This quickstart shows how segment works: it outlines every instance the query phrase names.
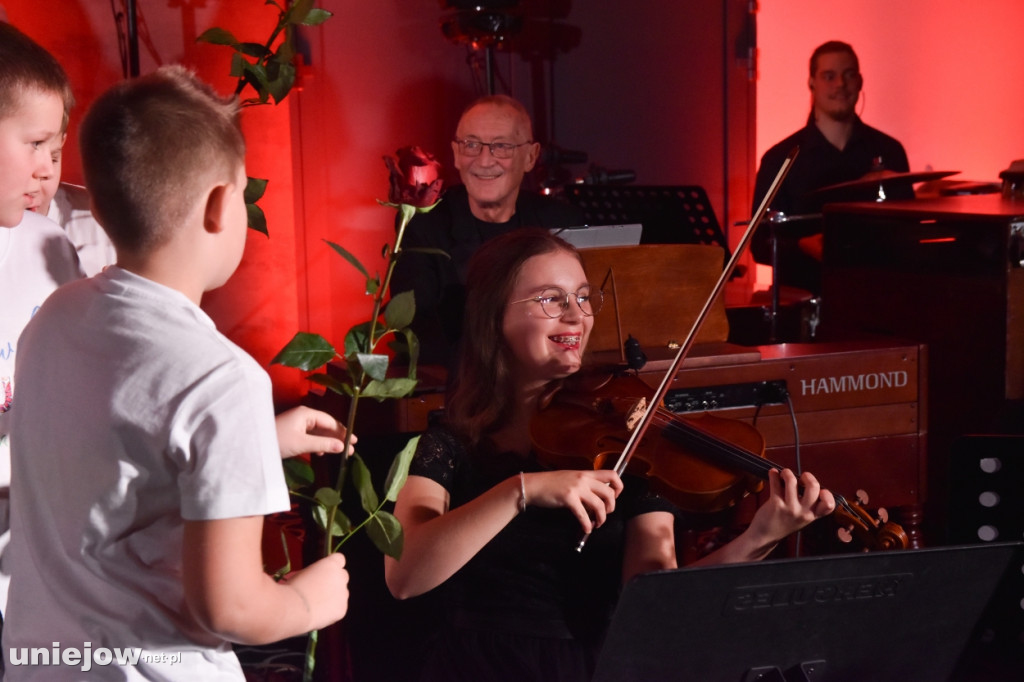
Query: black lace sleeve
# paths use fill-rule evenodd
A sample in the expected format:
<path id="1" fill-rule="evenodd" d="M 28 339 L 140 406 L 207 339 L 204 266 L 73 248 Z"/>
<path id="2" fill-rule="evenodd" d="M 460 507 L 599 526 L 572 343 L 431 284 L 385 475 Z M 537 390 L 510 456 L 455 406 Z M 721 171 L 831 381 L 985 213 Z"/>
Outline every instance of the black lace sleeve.
<path id="1" fill-rule="evenodd" d="M 409 474 L 428 478 L 440 484 L 452 495 L 456 470 L 459 462 L 465 457 L 465 449 L 458 439 L 448 430 L 440 427 L 434 427 L 421 435 L 414 458 L 410 466 Z"/>

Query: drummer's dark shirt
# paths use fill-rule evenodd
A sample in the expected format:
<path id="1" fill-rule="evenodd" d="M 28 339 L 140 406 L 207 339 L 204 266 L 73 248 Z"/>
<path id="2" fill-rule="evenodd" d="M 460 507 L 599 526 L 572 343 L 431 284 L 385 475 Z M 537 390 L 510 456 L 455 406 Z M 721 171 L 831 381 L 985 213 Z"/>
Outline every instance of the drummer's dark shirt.
<path id="1" fill-rule="evenodd" d="M 822 231 L 821 220 L 801 217 L 820 213 L 825 202 L 846 201 L 874 201 L 877 197 L 877 188 L 816 193 L 818 189 L 860 178 L 877 168 L 874 161 L 881 157 L 881 168 L 896 172 L 909 172 L 909 163 L 904 149 L 899 141 L 864 123 L 857 117 L 853 132 L 844 149 L 840 150 L 830 143 L 811 120 L 805 127 L 772 147 L 764 154 L 757 174 L 752 212 L 756 211 L 792 147 L 799 146 L 800 151 L 770 208 L 784 213 L 790 220 L 775 227 L 779 237 L 779 276 L 782 284 L 798 287 L 816 293 L 820 292 L 820 263 L 799 251 L 796 243 L 799 238 Z M 751 251 L 755 261 L 767 264 L 771 262 L 771 225 L 763 224 L 755 233 L 751 243 Z M 886 188 L 887 199 L 914 198 L 912 184 Z"/>

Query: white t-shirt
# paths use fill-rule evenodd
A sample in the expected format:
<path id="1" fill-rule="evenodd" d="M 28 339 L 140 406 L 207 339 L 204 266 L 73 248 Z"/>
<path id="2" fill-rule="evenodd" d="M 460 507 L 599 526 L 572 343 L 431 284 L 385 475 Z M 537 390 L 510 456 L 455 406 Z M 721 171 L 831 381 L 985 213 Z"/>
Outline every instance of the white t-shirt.
<path id="1" fill-rule="evenodd" d="M 289 508 L 277 439 L 269 376 L 252 358 L 216 330 L 211 319 L 181 293 L 114 266 L 94 277 L 66 286 L 49 299 L 25 330 L 16 374 L 20 385 L 13 425 L 12 539 L 8 560 L 12 575 L 9 609 L 3 632 L 8 681 L 31 679 L 59 680 L 83 678 L 82 662 L 64 667 L 24 664 L 33 648 L 90 650 L 141 648 L 141 661 L 134 666 L 98 665 L 94 656 L 88 679 L 240 680 L 244 677 L 229 644 L 200 627 L 185 608 L 182 575 L 183 520 L 212 520 L 274 513 Z M 145 662 L 148 657 L 173 662 Z"/>
<path id="2" fill-rule="evenodd" d="M 14 373 L 16 352 L 19 346 L 19 337 L 26 324 L 46 298 L 60 285 L 82 276 L 73 247 L 59 227 L 49 220 L 30 211 L 26 211 L 20 224 L 14 228 L 0 227 L 0 558 L 8 541 L 8 495 L 10 476 L 9 412 L 14 402 Z M 0 611 L 5 610 L 8 578 L 5 572 L 0 572 Z"/>
<path id="3" fill-rule="evenodd" d="M 116 252 L 106 233 L 95 219 L 91 212 L 89 192 L 82 186 L 61 182 L 49 206 L 47 217 L 62 227 L 75 247 L 82 269 L 88 277 L 100 272 L 107 266 L 116 263 Z"/>

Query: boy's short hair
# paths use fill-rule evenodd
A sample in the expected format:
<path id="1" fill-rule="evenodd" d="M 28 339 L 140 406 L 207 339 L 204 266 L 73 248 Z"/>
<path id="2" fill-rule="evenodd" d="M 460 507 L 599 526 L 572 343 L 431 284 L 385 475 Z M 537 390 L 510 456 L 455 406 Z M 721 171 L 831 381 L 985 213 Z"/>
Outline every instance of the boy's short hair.
<path id="1" fill-rule="evenodd" d="M 48 51 L 9 23 L 0 21 L 0 119 L 7 118 L 21 105 L 21 93 L 31 89 L 58 94 L 64 102 L 64 119 L 62 128 L 66 130 L 70 111 L 74 104 L 74 98 L 68 77 L 59 63 Z"/>
<path id="2" fill-rule="evenodd" d="M 115 85 L 93 102 L 80 127 L 79 138 L 85 182 L 90 192 L 97 217 L 117 249 L 142 254 L 166 243 L 192 210 L 211 180 L 236 182 L 239 168 L 244 166 L 245 143 L 240 127 L 240 108 L 236 97 L 222 97 L 183 66 L 164 66 L 151 74 Z"/>

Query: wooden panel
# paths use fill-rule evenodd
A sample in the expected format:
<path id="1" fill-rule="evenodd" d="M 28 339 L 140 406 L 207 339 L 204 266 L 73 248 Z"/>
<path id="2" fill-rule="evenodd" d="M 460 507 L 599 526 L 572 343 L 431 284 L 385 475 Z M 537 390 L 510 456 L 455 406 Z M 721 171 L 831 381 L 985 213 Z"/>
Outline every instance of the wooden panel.
<path id="1" fill-rule="evenodd" d="M 684 341 L 720 276 L 724 265 L 724 250 L 715 246 L 695 244 L 651 244 L 635 246 L 585 249 L 581 251 L 585 271 L 590 282 L 605 289 L 605 304 L 601 314 L 596 316 L 588 347 L 590 351 L 618 351 L 629 334 L 639 340 L 645 348 L 664 348 Z M 696 341 L 703 343 L 724 342 L 728 336 L 728 322 L 725 311 L 724 296 L 720 296 L 701 329 Z"/>
<path id="2" fill-rule="evenodd" d="M 909 402 L 830 410 L 807 412 L 796 412 L 796 424 L 801 444 L 807 444 L 874 437 L 913 434 L 919 433 L 919 403 Z M 796 441 L 793 420 L 784 406 L 772 406 L 773 416 L 765 416 L 765 408 L 754 424 L 752 416 L 755 408 L 716 410 L 715 415 L 738 419 L 755 425 L 762 434 L 768 447 L 791 445 Z"/>
<path id="3" fill-rule="evenodd" d="M 846 496 L 854 498 L 858 490 L 866 491 L 871 506 L 897 507 L 919 505 L 925 497 L 926 485 L 926 472 L 924 466 L 924 443 L 916 434 L 899 436 L 858 439 L 810 444 L 801 447 L 801 464 L 803 469 L 813 472 L 822 484 Z M 790 467 L 796 467 L 795 449 L 791 446 L 771 447 L 766 452 L 766 457 L 772 461 Z"/>

